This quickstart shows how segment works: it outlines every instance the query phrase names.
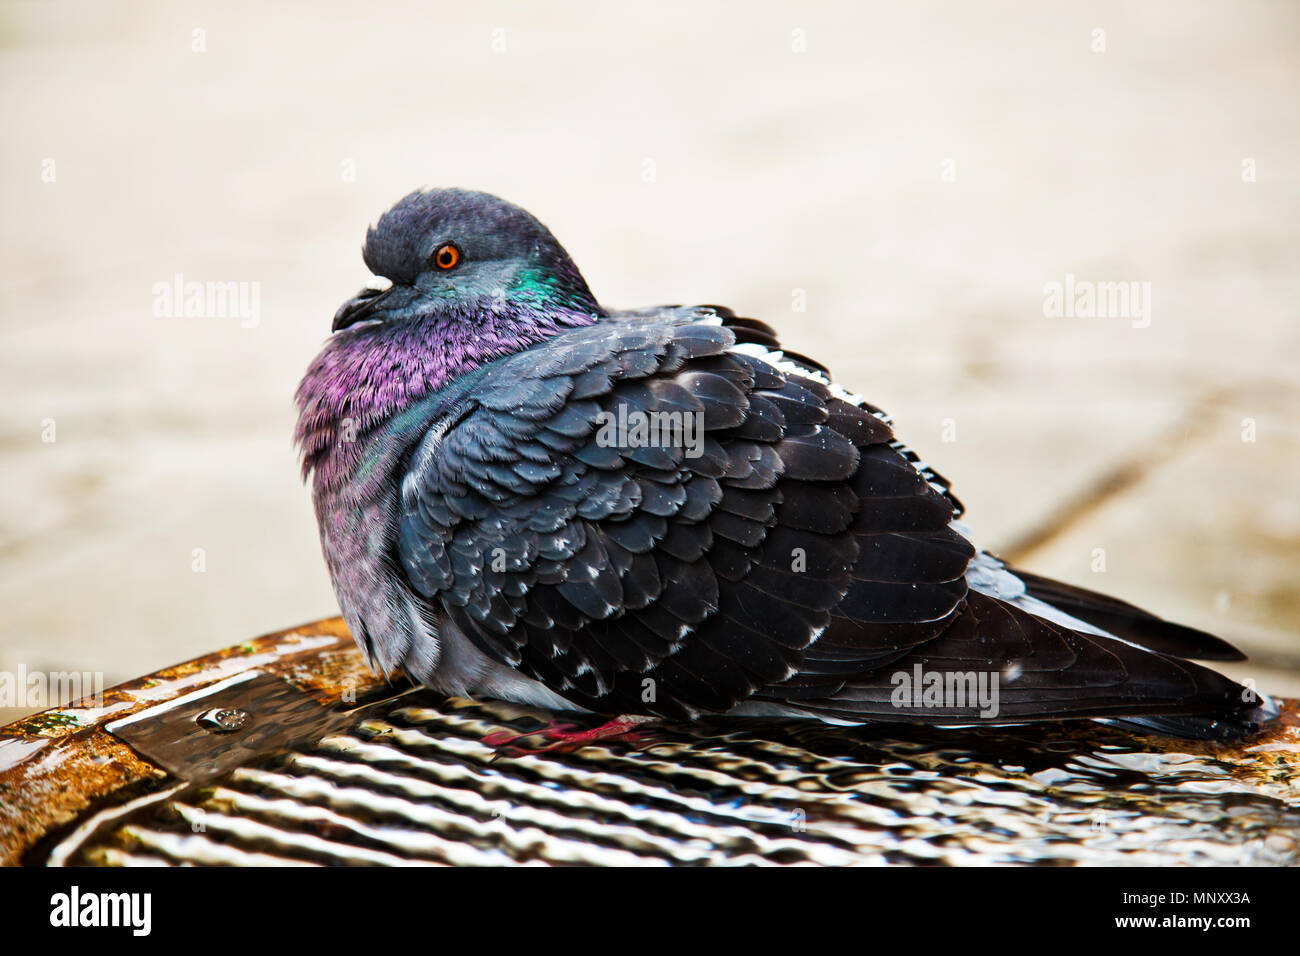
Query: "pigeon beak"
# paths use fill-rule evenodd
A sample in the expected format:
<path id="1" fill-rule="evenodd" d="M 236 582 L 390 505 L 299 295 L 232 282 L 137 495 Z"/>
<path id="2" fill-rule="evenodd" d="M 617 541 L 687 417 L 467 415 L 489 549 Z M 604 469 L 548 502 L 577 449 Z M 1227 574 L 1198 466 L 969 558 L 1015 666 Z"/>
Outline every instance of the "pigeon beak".
<path id="1" fill-rule="evenodd" d="M 355 296 L 338 309 L 332 322 L 332 331 L 337 332 L 365 319 L 372 314 L 384 298 L 390 294 L 393 288 L 392 281 L 384 277 L 376 276 Z"/>

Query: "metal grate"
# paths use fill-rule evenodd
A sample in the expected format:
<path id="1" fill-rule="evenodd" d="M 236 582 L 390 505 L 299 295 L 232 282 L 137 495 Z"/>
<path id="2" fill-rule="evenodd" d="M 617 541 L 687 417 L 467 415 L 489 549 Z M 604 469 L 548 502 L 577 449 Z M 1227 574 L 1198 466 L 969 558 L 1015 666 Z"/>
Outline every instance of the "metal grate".
<path id="1" fill-rule="evenodd" d="M 1207 747 L 1181 752 L 1099 727 L 946 730 L 828 727 L 807 722 L 741 721 L 702 727 L 665 727 L 658 742 L 637 750 L 592 745 L 574 754 L 507 757 L 481 741 L 491 731 L 535 729 L 552 715 L 504 704 L 446 700 L 421 690 L 369 708 L 305 744 L 235 766 L 198 785 L 170 779 L 162 789 L 89 820 L 53 848 L 52 862 L 105 865 L 212 864 L 401 865 L 601 864 L 605 865 L 744 864 L 1283 864 L 1300 862 L 1300 797 L 1291 755 L 1237 757 Z"/>

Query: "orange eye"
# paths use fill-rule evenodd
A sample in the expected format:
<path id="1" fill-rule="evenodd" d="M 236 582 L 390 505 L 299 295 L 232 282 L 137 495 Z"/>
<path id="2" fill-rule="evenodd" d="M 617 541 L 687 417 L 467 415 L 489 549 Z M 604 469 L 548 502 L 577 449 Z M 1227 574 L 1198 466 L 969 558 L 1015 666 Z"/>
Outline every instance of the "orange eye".
<path id="1" fill-rule="evenodd" d="M 462 255 L 458 247 L 451 243 L 445 243 L 436 249 L 431 258 L 432 263 L 440 270 L 449 270 L 453 268 L 461 261 Z"/>

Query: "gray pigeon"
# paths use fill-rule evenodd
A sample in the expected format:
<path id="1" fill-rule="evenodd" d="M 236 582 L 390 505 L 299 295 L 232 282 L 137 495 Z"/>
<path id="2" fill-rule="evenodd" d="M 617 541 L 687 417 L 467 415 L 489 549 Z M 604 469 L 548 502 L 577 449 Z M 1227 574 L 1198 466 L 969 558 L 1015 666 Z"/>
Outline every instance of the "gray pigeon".
<path id="1" fill-rule="evenodd" d="M 337 311 L 331 337 L 299 385 L 297 438 L 312 487 L 324 553 L 344 618 L 374 668 L 403 671 L 436 690 L 626 718 L 611 725 L 624 730 L 646 718 L 688 720 L 707 715 L 784 716 L 851 724 L 884 721 L 956 725 L 1092 718 L 1168 735 L 1221 740 L 1248 733 L 1272 713 L 1270 702 L 1192 659 L 1239 660 L 1243 655 L 1217 637 L 1163 620 L 1122 601 L 1014 569 L 971 543 L 949 483 L 896 438 L 886 414 L 841 386 L 816 361 L 782 350 L 772 327 L 717 306 L 609 310 L 596 301 L 575 264 L 545 226 L 523 209 L 481 192 L 440 189 L 414 192 L 389 209 L 367 233 L 363 256 L 376 280 Z"/>

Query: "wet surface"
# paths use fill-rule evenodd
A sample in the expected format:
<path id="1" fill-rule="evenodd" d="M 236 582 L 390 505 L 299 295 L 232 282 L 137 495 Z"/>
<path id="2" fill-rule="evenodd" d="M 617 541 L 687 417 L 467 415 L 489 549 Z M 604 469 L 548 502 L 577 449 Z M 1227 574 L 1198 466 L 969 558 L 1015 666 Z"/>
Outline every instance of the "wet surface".
<path id="1" fill-rule="evenodd" d="M 322 728 L 343 719 L 339 713 L 327 710 L 321 702 L 281 677 L 253 669 L 159 707 L 107 724 L 105 728 L 154 764 L 190 781 L 213 777 L 267 753 L 277 752 L 298 739 L 320 734 Z"/>
<path id="2" fill-rule="evenodd" d="M 542 728 L 555 715 L 493 702 L 475 703 L 417 691 L 361 709 L 350 719 L 292 750 L 245 762 L 202 784 L 186 785 L 174 777 L 112 818 L 65 833 L 39 851 L 59 862 L 100 865 L 297 863 L 306 864 L 819 864 L 1279 865 L 1300 863 L 1300 737 L 1292 716 L 1272 733 L 1236 748 L 1129 735 L 1091 723 L 1017 728 L 835 728 L 808 722 L 752 720 L 657 728 L 658 739 L 637 749 L 597 744 L 572 753 L 511 757 L 481 742 L 486 733 Z"/>

